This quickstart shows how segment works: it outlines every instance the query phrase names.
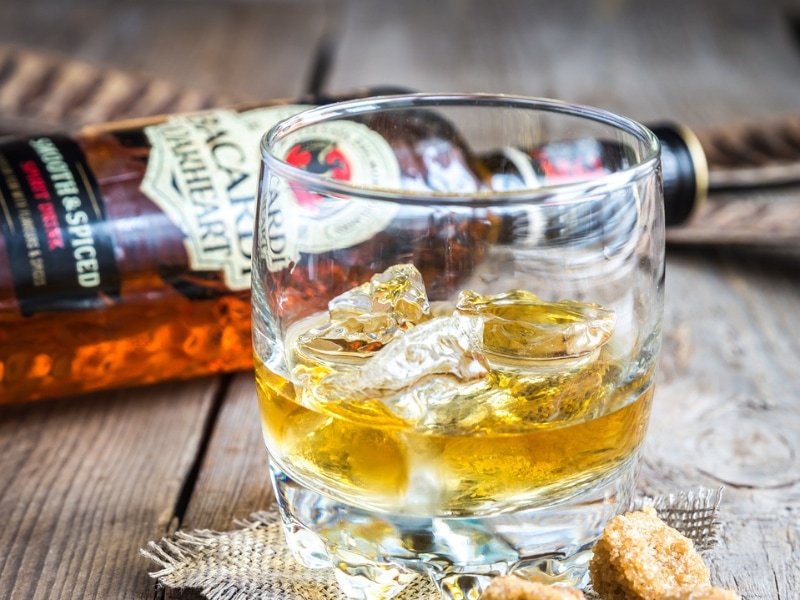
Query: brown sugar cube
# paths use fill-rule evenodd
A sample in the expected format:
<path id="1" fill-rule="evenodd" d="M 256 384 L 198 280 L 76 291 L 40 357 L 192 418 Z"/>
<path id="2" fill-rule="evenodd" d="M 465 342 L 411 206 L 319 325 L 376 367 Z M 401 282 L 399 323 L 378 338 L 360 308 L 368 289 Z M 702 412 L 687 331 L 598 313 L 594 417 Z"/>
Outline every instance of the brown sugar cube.
<path id="1" fill-rule="evenodd" d="M 644 510 L 617 516 L 605 527 L 603 534 L 594 547 L 594 554 L 589 566 L 591 582 L 594 590 L 605 600 L 661 600 L 670 591 L 686 587 L 696 587 L 709 584 L 709 570 L 689 539 L 659 519 L 654 508 L 648 505 Z"/>
<path id="2" fill-rule="evenodd" d="M 673 590 L 664 596 L 661 600 L 741 600 L 741 597 L 734 591 L 711 586 L 703 586 L 688 588 L 681 588 L 677 590 Z"/>
<path id="3" fill-rule="evenodd" d="M 583 593 L 577 589 L 547 585 L 537 582 L 528 581 L 515 576 L 501 576 L 493 579 L 491 583 L 482 593 L 479 600 L 585 600 Z"/>

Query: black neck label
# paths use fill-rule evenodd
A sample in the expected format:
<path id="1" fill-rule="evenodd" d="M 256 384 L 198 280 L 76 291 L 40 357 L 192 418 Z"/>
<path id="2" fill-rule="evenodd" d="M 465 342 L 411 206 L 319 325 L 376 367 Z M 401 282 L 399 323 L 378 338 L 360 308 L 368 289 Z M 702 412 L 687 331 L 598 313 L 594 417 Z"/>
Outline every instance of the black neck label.
<path id="1" fill-rule="evenodd" d="M 39 312 L 93 308 L 114 303 L 119 297 L 119 276 L 111 236 L 108 230 L 104 205 L 96 182 L 78 145 L 65 136 L 48 136 L 6 143 L 0 146 L 0 223 L 10 261 L 12 278 L 21 312 L 26 316 Z"/>

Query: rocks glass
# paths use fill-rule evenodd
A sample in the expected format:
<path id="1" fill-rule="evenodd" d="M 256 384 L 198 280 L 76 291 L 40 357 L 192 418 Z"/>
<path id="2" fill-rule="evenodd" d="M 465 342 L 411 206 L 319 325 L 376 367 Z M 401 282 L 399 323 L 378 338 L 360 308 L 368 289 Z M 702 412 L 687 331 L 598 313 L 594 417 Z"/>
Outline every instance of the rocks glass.
<path id="1" fill-rule="evenodd" d="M 273 483 L 289 546 L 297 561 L 311 568 L 332 567 L 343 593 L 354 598 L 391 598 L 418 576 L 430 577 L 444 598 L 476 597 L 494 575 L 512 572 L 527 578 L 581 585 L 593 543 L 609 519 L 629 506 L 649 415 L 661 335 L 664 276 L 664 223 L 658 140 L 646 127 L 608 112 L 549 100 L 486 94 L 408 95 L 362 99 L 314 108 L 283 121 L 264 136 L 253 266 L 253 328 L 258 398 Z"/>

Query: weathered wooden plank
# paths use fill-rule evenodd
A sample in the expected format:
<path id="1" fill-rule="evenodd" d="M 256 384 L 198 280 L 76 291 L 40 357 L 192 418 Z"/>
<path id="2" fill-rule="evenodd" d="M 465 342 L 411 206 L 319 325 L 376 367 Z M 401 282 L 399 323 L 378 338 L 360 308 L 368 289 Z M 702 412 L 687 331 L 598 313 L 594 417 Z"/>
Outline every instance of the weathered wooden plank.
<path id="1" fill-rule="evenodd" d="M 249 415 L 238 416 L 214 398 L 224 380 L 215 378 L 0 409 L 0 443 L 4 457 L 0 472 L 0 561 L 0 598 L 70 598 L 103 597 L 151 598 L 160 594 L 147 574 L 151 565 L 137 553 L 149 540 L 157 539 L 178 526 L 191 495 L 212 419 L 221 414 L 216 438 L 233 439 L 243 424 L 258 435 L 258 422 Z M 63 84 L 78 85 L 80 77 L 110 76 L 154 81 L 185 96 L 201 97 L 271 98 L 297 95 L 306 87 L 326 20 L 318 2 L 288 3 L 147 2 L 134 0 L 118 2 L 12 0 L 0 4 L 0 42 L 46 58 L 68 56 L 75 61 Z M 54 71 L 46 66 L 36 75 L 43 90 L 62 90 L 63 102 L 88 101 L 94 88 L 91 83 L 84 85 L 85 96 L 73 95 L 54 85 Z M 197 526 L 207 526 L 205 515 L 224 521 L 217 511 L 226 502 L 204 498 L 191 514 Z M 54 96 L 43 92 L 30 105 L 20 104 L 16 110 L 32 124 Z M 240 469 L 231 463 L 233 473 L 251 476 L 256 470 L 243 460 Z M 215 481 L 221 471 L 200 469 L 201 482 Z M 242 489 L 228 487 L 229 477 L 216 487 L 233 497 Z M 246 446 L 265 461 L 262 445 L 247 441 Z M 240 460 L 239 447 L 222 454 L 235 463 Z M 144 103 L 139 114 L 152 113 L 157 102 Z M 114 93 L 100 99 L 98 107 L 109 108 L 105 103 Z M 13 75 L 13 69 L 4 68 L 0 78 Z M 68 112 L 62 112 L 63 122 L 69 126 Z M 268 487 L 258 487 L 259 493 L 268 493 Z M 230 514 L 239 512 L 234 501 Z M 220 456 L 212 448 L 207 456 Z M 252 499 L 249 489 L 241 497 Z"/>
<path id="2" fill-rule="evenodd" d="M 800 500 L 800 420 L 797 415 L 800 386 L 797 368 L 800 326 L 794 316 L 800 303 L 797 275 L 800 270 L 800 255 L 707 249 L 671 251 L 668 275 L 664 349 L 660 379 L 647 448 L 643 482 L 648 492 L 657 493 L 700 484 L 711 487 L 724 486 L 721 542 L 711 561 L 721 582 L 739 589 L 744 598 L 795 598 L 800 582 L 800 546 L 797 539 L 800 523 L 796 509 Z"/>
<path id="3" fill-rule="evenodd" d="M 203 454 L 196 480 L 192 487 L 188 504 L 179 524 L 184 530 L 205 529 L 225 531 L 236 527 L 235 521 L 246 518 L 256 511 L 273 508 L 274 498 L 268 472 L 267 456 L 262 437 L 255 388 L 254 374 L 250 371 L 236 375 L 227 389 L 224 401 L 210 436 L 207 450 Z M 193 589 L 183 590 L 165 589 L 163 598 L 171 600 L 202 600 L 203 596 Z"/>
<path id="4" fill-rule="evenodd" d="M 75 59 L 98 65 L 105 65 L 158 77 L 201 91 L 223 92 L 227 90 L 256 99 L 298 94 L 302 91 L 313 67 L 313 59 L 323 31 L 326 16 L 324 0 L 309 0 L 305 2 L 154 2 L 146 0 L 127 0 L 120 2 L 37 0 L 5 0 L 0 7 L 0 42 L 34 47 L 68 54 Z"/>
<path id="5" fill-rule="evenodd" d="M 247 372 L 236 375 L 227 391 L 226 399 L 210 439 L 209 448 L 205 455 L 196 485 L 182 523 L 183 528 L 206 528 L 224 530 L 231 528 L 235 519 L 243 519 L 256 511 L 271 508 L 274 500 L 268 472 L 267 455 L 262 436 L 253 373 Z"/>
<path id="6" fill-rule="evenodd" d="M 784 14 L 785 4 L 740 2 L 675 3 L 569 2 L 407 2 L 373 8 L 369 3 L 355 0 L 349 4 L 338 54 L 329 82 L 330 88 L 387 81 L 429 91 L 490 91 L 549 96 L 600 106 L 646 122 L 671 118 L 699 128 L 796 110 L 800 101 L 800 80 L 786 75 L 800 71 L 800 59 Z M 800 498 L 800 442 L 797 435 L 800 386 L 797 308 L 800 304 L 799 262 L 797 253 L 699 248 L 681 250 L 669 247 L 664 349 L 641 487 L 655 494 L 699 486 L 724 486 L 722 541 L 711 557 L 716 579 L 750 599 L 790 599 L 797 595 L 800 570 L 797 505 Z"/>
<path id="7" fill-rule="evenodd" d="M 216 390 L 216 380 L 205 379 L 13 407 L 0 407 L 0 446 L 3 456 L 0 472 L 0 597 L 11 599 L 109 597 L 147 597 L 143 590 L 152 590 L 145 563 L 138 551 L 148 540 L 168 530 L 184 480 L 193 463 Z"/>
<path id="8" fill-rule="evenodd" d="M 773 2 L 700 2 L 643 3 L 598 1 L 528 2 L 501 0 L 490 3 L 473 0 L 432 3 L 421 0 L 375 5 L 367 0 L 352 0 L 347 6 L 338 53 L 328 82 L 331 88 L 392 82 L 426 91 L 491 91 L 546 96 L 608 108 L 643 121 L 677 118 L 693 127 L 724 123 L 734 118 L 765 116 L 797 107 L 797 81 L 786 74 L 800 72 L 800 60 L 782 11 L 773 8 Z"/>
<path id="9" fill-rule="evenodd" d="M 675 117 L 697 126 L 796 107 L 796 60 L 786 28 L 769 3 L 680 3 L 657 9 L 612 2 L 553 6 L 507 0 L 498 2 L 454 2 L 352 3 L 344 16 L 344 37 L 328 87 L 336 90 L 363 84 L 394 83 L 425 89 L 475 89 L 557 96 L 621 111 L 641 119 Z M 671 251 L 669 264 L 665 352 L 643 480 L 649 491 L 671 491 L 679 487 L 726 482 L 724 543 L 712 559 L 721 582 L 738 587 L 748 598 L 791 598 L 798 588 L 797 500 L 800 495 L 788 449 L 800 390 L 795 370 L 798 333 L 791 308 L 798 305 L 797 263 L 785 256 Z M 0 481 L 12 481 L 0 494 L 0 519 L 13 525 L 0 534 L 0 590 L 12 597 L 82 596 L 152 597 L 146 562 L 132 556 L 145 541 L 159 536 L 201 440 L 195 436 L 211 406 L 208 400 L 180 400 L 182 392 L 210 393 L 208 387 L 158 386 L 135 401 L 128 394 L 2 410 L 0 428 L 4 457 Z M 99 63 L 137 69 L 172 80 L 217 89 L 216 84 L 259 96 L 292 95 L 301 89 L 315 45 L 301 34 L 319 27 L 321 15 L 298 8 L 223 3 L 238 16 L 218 19 L 224 34 L 211 33 L 217 13 L 212 3 L 159 4 L 151 3 L 66 4 L 13 0 L 0 6 L 0 40 L 41 45 Z M 248 373 L 236 377 L 223 405 L 184 519 L 187 526 L 220 528 L 269 500 L 260 484 L 265 467 Z M 271 36 L 258 37 L 266 15 L 285 15 Z M 144 448 L 157 467 L 143 476 L 135 455 Z M 148 491 L 137 500 L 126 480 L 131 472 Z M 261 47 L 269 37 L 282 47 L 271 54 Z M 120 545 L 91 545 L 103 533 Z M 157 498 L 148 494 L 166 486 L 171 492 Z M 254 24 L 236 28 L 237 18 Z"/>
<path id="10" fill-rule="evenodd" d="M 0 123 L 5 133 L 68 127 L 146 114 L 187 111 L 261 99 L 297 95 L 304 90 L 313 73 L 314 59 L 326 23 L 326 5 L 319 0 L 297 3 L 264 3 L 168 2 L 154 6 L 151 2 L 131 0 L 125 2 L 103 3 L 81 0 L 71 2 L 10 0 L 0 7 L 0 106 Z"/>

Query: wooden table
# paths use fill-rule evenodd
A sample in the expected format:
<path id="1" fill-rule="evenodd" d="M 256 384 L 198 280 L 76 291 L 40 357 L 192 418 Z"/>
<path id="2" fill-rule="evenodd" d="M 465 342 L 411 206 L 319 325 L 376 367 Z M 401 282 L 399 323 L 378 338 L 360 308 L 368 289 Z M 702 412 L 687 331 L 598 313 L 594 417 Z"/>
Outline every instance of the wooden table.
<path id="1" fill-rule="evenodd" d="M 291 96 L 310 89 L 345 90 L 359 85 L 394 84 L 430 91 L 491 91 L 547 96 L 604 107 L 644 121 L 676 119 L 698 129 L 800 109 L 800 51 L 795 37 L 800 9 L 785 1 L 629 2 L 603 0 L 550 3 L 520 0 L 294 2 L 157 0 L 4 0 L 0 7 L 0 49 L 39 53 L 55 52 L 90 69 L 101 68 L 181 91 L 180 99 L 129 105 L 126 113 L 195 108 L 227 101 Z M 233 521 L 272 504 L 251 372 L 0 408 L 0 598 L 149 598 L 194 596 L 155 588 L 139 548 L 180 528 L 229 528 Z M 745 599 L 793 599 L 800 596 L 800 258 L 796 247 L 670 244 L 668 254 L 664 348 L 641 485 L 649 494 L 723 485 L 721 542 L 711 556 L 717 584 L 737 589 Z M 6 131 L 75 124 L 87 118 L 105 118 L 102 100 L 87 109 L 61 113 L 38 97 L 0 103 L 0 123 Z M 800 202 L 799 193 L 790 187 L 774 193 Z M 0 68 L 0 83 L 10 71 Z"/>

